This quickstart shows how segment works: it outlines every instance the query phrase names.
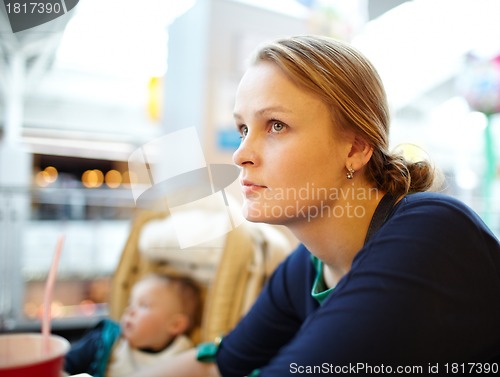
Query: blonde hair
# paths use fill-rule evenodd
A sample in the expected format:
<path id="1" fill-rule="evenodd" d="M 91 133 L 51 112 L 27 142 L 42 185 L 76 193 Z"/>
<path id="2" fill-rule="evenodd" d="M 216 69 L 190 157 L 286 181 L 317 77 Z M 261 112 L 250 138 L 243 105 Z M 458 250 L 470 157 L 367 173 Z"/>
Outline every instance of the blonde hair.
<path id="1" fill-rule="evenodd" d="M 367 58 L 351 46 L 333 39 L 319 36 L 297 36 L 275 41 L 261 47 L 252 59 L 254 64 L 263 61 L 275 63 L 294 83 L 319 97 L 330 108 L 333 122 L 337 126 L 339 131 L 351 130 L 368 142 L 373 149 L 373 154 L 367 165 L 366 174 L 367 179 L 375 184 L 378 189 L 397 195 L 428 190 L 432 185 L 434 178 L 433 168 L 428 161 L 408 162 L 402 155 L 390 153 L 388 138 L 390 119 L 385 91 L 377 71 Z"/>

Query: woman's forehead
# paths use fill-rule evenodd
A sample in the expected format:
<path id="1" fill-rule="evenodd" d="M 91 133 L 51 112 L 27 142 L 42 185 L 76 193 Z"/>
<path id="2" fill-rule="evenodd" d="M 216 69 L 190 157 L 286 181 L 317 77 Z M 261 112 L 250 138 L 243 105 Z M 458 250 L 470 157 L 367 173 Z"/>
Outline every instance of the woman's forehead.
<path id="1" fill-rule="evenodd" d="M 241 80 L 236 94 L 235 107 L 235 115 L 239 114 L 240 108 L 249 106 L 250 105 L 254 106 L 256 111 L 263 111 L 268 108 L 272 108 L 281 112 L 293 112 L 298 104 L 319 100 L 315 95 L 300 87 L 292 80 L 276 65 L 270 62 L 260 62 L 248 68 Z"/>

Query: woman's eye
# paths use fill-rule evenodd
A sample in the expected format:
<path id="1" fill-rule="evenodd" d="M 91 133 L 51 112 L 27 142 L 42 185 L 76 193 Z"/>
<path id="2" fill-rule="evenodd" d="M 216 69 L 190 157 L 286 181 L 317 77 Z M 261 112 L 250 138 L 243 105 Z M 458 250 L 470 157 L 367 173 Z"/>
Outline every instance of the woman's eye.
<path id="1" fill-rule="evenodd" d="M 283 123 L 279 122 L 273 122 L 272 124 L 271 131 L 275 133 L 279 133 L 283 131 L 285 129 L 285 125 Z"/>
<path id="2" fill-rule="evenodd" d="M 244 125 L 239 127 L 241 137 L 243 138 L 244 137 L 248 134 L 248 127 Z"/>

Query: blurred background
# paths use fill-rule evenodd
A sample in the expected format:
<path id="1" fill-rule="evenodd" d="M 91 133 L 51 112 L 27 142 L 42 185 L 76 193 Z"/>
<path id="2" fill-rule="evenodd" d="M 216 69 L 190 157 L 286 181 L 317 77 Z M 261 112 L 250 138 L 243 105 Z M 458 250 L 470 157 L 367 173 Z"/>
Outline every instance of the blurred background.
<path id="1" fill-rule="evenodd" d="M 33 328 L 39 324 L 44 285 L 59 234 L 65 234 L 64 252 L 61 258 L 53 308 L 56 329 L 79 329 L 106 314 L 109 283 L 130 230 L 130 222 L 137 211 L 131 190 L 135 174 L 129 170 L 128 159 L 134 150 L 162 135 L 188 127 L 196 127 L 207 163 L 228 163 L 240 140 L 232 121 L 233 96 L 251 50 L 264 41 L 293 34 L 323 34 L 350 42 L 373 60 L 386 86 L 392 114 L 391 146 L 402 148 L 411 156 L 426 153 L 445 174 L 445 191 L 471 205 L 499 237 L 500 233 L 500 65 L 500 2 L 491 0 L 239 0 L 82 0 L 62 17 L 42 25 L 13 34 L 5 1 L 0 8 L 0 331 Z M 156 168 L 171 162 L 161 158 L 149 162 Z"/>

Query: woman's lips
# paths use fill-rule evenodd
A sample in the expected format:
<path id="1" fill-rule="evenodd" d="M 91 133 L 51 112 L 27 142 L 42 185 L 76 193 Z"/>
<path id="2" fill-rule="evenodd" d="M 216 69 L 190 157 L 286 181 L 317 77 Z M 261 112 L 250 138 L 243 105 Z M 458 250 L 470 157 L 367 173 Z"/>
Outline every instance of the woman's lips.
<path id="1" fill-rule="evenodd" d="M 245 195 L 249 195 L 257 193 L 262 190 L 266 189 L 268 187 L 261 185 L 260 185 L 248 180 L 242 180 L 241 182 L 242 188 L 242 190 Z"/>

